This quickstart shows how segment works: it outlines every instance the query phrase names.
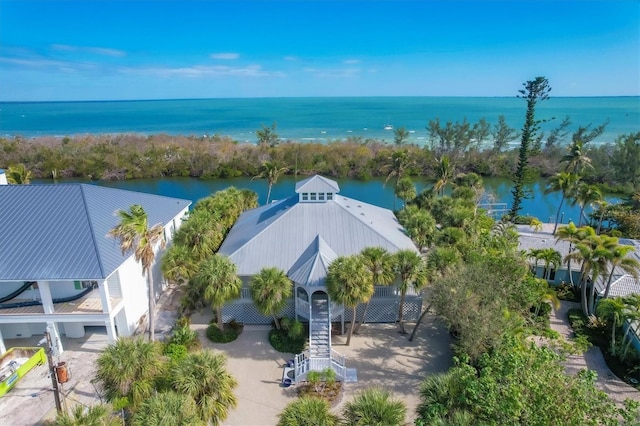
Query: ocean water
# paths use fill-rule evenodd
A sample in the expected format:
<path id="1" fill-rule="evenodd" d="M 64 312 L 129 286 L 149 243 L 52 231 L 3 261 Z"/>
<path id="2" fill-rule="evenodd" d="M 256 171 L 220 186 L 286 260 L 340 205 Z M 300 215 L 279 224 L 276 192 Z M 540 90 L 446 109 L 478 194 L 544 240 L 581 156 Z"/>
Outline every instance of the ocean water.
<path id="1" fill-rule="evenodd" d="M 186 135 L 227 135 L 239 141 L 256 142 L 255 131 L 263 125 L 277 124 L 277 132 L 283 139 L 323 142 L 351 137 L 374 138 L 389 142 L 393 140 L 393 128 L 404 127 L 410 131 L 410 142 L 422 145 L 428 141 L 426 127 L 429 121 L 438 117 L 442 122 L 467 120 L 473 123 L 484 117 L 491 124 L 495 123 L 500 115 L 504 115 L 508 124 L 519 130 L 523 124 L 526 107 L 525 101 L 514 97 L 335 97 L 331 98 L 265 98 L 68 102 L 0 102 L 0 136 L 62 136 L 83 134 L 126 133 Z M 549 121 L 542 123 L 541 130 L 548 132 L 567 116 L 571 117 L 573 131 L 580 125 L 598 125 L 608 121 L 606 131 L 594 142 L 613 142 L 619 135 L 640 131 L 640 97 L 576 97 L 570 98 L 551 98 L 538 105 L 536 118 Z"/>

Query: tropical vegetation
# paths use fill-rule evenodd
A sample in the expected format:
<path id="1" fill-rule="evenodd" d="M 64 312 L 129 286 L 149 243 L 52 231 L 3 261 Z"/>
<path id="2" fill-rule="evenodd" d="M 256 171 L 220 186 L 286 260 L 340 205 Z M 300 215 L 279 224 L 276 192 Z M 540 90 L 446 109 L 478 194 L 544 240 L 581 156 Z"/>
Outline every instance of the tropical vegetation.
<path id="1" fill-rule="evenodd" d="M 161 224 L 149 225 L 147 215 L 143 207 L 139 205 L 132 205 L 128 211 L 124 210 L 119 210 L 120 223 L 109 231 L 109 235 L 119 240 L 121 250 L 123 254 L 133 252 L 135 260 L 141 263 L 143 271 L 147 278 L 148 296 L 148 322 L 149 336 L 150 340 L 154 341 L 155 321 L 155 308 L 156 296 L 153 279 L 152 267 L 155 262 L 156 252 L 157 247 L 164 248 L 165 244 L 164 233 L 164 229 Z"/>

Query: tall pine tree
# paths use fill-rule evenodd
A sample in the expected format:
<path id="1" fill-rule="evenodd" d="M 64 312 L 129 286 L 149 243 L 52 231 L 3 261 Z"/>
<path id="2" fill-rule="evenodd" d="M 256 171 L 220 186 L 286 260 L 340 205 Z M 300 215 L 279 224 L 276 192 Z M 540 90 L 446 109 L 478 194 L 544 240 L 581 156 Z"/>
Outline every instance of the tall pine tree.
<path id="1" fill-rule="evenodd" d="M 512 193 L 514 197 L 512 207 L 509 214 L 512 219 L 516 217 L 521 208 L 521 204 L 522 200 L 525 196 L 524 186 L 527 180 L 528 174 L 528 162 L 531 144 L 534 140 L 541 120 L 535 120 L 535 108 L 538 102 L 546 100 L 551 89 L 545 77 L 537 77 L 533 80 L 523 83 L 524 89 L 520 90 L 518 97 L 527 100 L 527 108 L 525 122 L 522 131 L 521 142 L 518 165 L 514 178 L 514 186 Z"/>

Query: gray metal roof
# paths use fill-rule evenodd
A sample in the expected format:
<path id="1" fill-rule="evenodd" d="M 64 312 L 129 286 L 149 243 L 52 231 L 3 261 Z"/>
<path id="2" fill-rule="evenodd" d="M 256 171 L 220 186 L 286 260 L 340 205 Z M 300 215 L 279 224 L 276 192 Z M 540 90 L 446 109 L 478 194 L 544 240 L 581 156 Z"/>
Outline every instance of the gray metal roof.
<path id="1" fill-rule="evenodd" d="M 59 280 L 76 279 L 95 280 L 107 278 L 130 256 L 122 256 L 117 240 L 106 235 L 119 221 L 116 211 L 128 209 L 133 204 L 141 204 L 147 212 L 150 226 L 160 223 L 164 225 L 190 205 L 191 201 L 155 195 L 85 184 L 60 184 L 56 185 L 0 185 L 0 280 L 11 281 Z"/>
<path id="2" fill-rule="evenodd" d="M 330 261 L 334 257 L 356 254 L 366 247 L 382 247 L 393 253 L 401 249 L 418 250 L 406 234 L 391 211 L 386 209 L 342 196 L 335 196 L 333 200 L 319 203 L 311 203 L 299 202 L 299 195 L 294 195 L 286 199 L 243 213 L 238 220 L 221 246 L 219 252 L 228 256 L 238 266 L 238 275 L 254 275 L 264 267 L 276 267 L 294 274 L 299 280 L 305 273 L 315 281 L 323 279 L 323 274 L 310 273 L 309 263 L 317 251 Z"/>
<path id="3" fill-rule="evenodd" d="M 552 248 L 560 252 L 563 259 L 569 254 L 570 243 L 562 240 L 556 241 L 556 237 L 552 233 L 554 224 L 544 224 L 543 229 L 536 233 L 529 225 L 517 225 L 519 236 L 519 248 L 522 250 Z M 609 297 L 622 296 L 626 296 L 633 293 L 640 293 L 640 280 L 635 279 L 618 266 L 614 271 Z M 640 241 L 627 239 L 620 239 L 618 243 L 633 246 L 637 249 L 627 255 L 640 260 Z M 604 276 L 599 276 L 595 282 L 595 289 L 601 297 L 604 293 L 609 275 L 608 273 Z M 572 268 L 579 269 L 581 265 L 577 260 Z"/>
<path id="4" fill-rule="evenodd" d="M 313 193 L 339 193 L 339 186 L 337 182 L 324 177 L 319 175 L 315 175 L 308 178 L 297 183 L 295 188 L 295 192 L 298 193 L 306 192 Z"/>
<path id="5" fill-rule="evenodd" d="M 338 257 L 324 240 L 318 235 L 310 245 L 291 268 L 287 274 L 291 280 L 299 284 L 311 286 L 323 285 L 330 263 Z"/>

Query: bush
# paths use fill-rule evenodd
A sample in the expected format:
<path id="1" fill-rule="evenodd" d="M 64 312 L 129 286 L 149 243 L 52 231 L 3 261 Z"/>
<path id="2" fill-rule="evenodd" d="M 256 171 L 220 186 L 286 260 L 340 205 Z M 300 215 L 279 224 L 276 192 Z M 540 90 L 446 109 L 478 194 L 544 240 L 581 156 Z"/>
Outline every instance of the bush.
<path id="1" fill-rule="evenodd" d="M 569 283 L 563 282 L 556 287 L 556 292 L 558 299 L 563 300 L 579 302 L 579 295 L 575 287 Z"/>
<path id="2" fill-rule="evenodd" d="M 174 328 L 167 344 L 169 345 L 174 344 L 183 346 L 189 350 L 196 350 L 201 347 L 201 343 L 195 330 L 190 329 L 189 325 L 184 323 L 184 321 L 180 322 L 179 320 Z"/>
<path id="3" fill-rule="evenodd" d="M 168 356 L 170 360 L 174 362 L 182 359 L 186 356 L 188 352 L 187 347 L 181 344 L 171 343 L 166 345 L 164 349 L 163 353 Z"/>
<path id="4" fill-rule="evenodd" d="M 206 332 L 207 337 L 214 343 L 228 343 L 236 340 L 240 333 L 240 332 L 237 328 L 230 325 L 225 325 L 224 331 L 220 331 L 215 323 L 208 326 Z"/>
<path id="5" fill-rule="evenodd" d="M 269 333 L 269 340 L 273 348 L 280 352 L 297 354 L 303 351 L 306 345 L 306 336 L 303 334 L 294 338 L 290 337 L 286 330 L 271 329 Z"/>

